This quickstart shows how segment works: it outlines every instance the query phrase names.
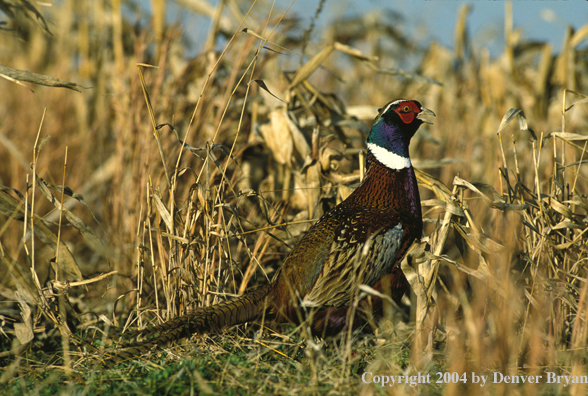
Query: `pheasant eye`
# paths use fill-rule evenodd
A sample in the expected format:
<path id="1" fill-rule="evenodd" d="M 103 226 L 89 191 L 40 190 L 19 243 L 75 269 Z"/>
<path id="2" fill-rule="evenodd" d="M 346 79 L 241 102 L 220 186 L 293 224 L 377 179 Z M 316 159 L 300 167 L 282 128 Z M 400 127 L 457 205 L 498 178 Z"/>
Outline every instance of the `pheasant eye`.
<path id="1" fill-rule="evenodd" d="M 407 113 L 407 111 L 408 113 L 410 109 L 408 105 L 405 105 L 403 108 L 403 112 Z"/>

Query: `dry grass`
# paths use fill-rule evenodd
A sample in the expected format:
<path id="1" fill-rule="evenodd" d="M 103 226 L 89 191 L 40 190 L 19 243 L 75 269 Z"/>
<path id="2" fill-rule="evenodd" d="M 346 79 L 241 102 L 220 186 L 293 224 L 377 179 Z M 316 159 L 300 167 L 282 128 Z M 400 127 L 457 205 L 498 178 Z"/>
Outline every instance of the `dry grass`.
<path id="1" fill-rule="evenodd" d="M 456 50 L 411 41 L 384 18 L 366 25 L 361 16 L 327 28 L 323 43 L 304 39 L 316 33 L 266 3 L 230 5 L 216 13 L 201 54 L 191 60 L 184 55 L 181 29 L 155 17 L 135 23 L 115 0 L 107 6 L 102 2 L 69 2 L 39 13 L 52 23 L 16 11 L 20 39 L 3 32 L 5 44 L 0 50 L 0 64 L 71 81 L 88 88 L 80 92 L 34 86 L 36 93 L 2 80 L 0 103 L 0 184 L 0 266 L 1 384 L 12 392 L 50 393 L 68 378 L 67 390 L 186 393 L 196 388 L 205 394 L 231 388 L 233 393 L 380 393 L 379 386 L 362 383 L 361 374 L 412 375 L 441 372 L 468 374 L 468 383 L 386 387 L 395 394 L 420 392 L 444 394 L 586 394 L 587 384 L 546 384 L 546 374 L 587 375 L 587 295 L 588 186 L 586 116 L 586 50 L 579 46 L 588 30 L 568 31 L 561 53 L 555 55 L 548 44 L 524 43 L 507 18 L 505 52 L 495 59 L 466 41 L 466 8 L 456 26 Z M 400 310 L 391 308 L 375 333 L 347 334 L 325 341 L 308 336 L 304 328 L 251 326 L 201 338 L 110 370 L 95 363 L 101 349 L 82 340 L 106 332 L 110 326 L 144 327 L 226 299 L 269 280 L 291 247 L 321 214 L 346 197 L 361 176 L 363 142 L 377 107 L 397 97 L 415 98 L 437 113 L 434 125 L 421 129 L 411 144 L 426 216 L 425 239 L 412 251 L 412 265 L 402 264 L 415 293 Z M 540 384 L 471 384 L 470 374 L 544 375 Z M 166 1 L 154 1 L 155 15 L 163 15 Z M 418 63 L 410 72 L 400 67 Z"/>

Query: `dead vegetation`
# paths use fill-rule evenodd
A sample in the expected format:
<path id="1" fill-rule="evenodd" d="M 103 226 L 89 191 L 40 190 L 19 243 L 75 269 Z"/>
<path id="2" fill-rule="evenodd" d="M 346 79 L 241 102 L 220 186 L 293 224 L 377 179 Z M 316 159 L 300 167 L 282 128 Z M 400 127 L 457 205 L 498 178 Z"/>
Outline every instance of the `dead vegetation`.
<path id="1" fill-rule="evenodd" d="M 1 82 L 0 184 L 0 274 L 0 322 L 3 369 L 0 383 L 14 390 L 46 363 L 79 382 L 85 367 L 96 373 L 101 347 L 83 340 L 103 334 L 110 327 L 139 328 L 170 319 L 191 309 L 214 304 L 269 280 L 291 247 L 320 215 L 346 197 L 362 175 L 364 139 L 378 106 L 398 97 L 415 98 L 437 113 L 434 125 L 422 129 L 413 140 L 412 155 L 419 174 L 426 225 L 422 244 L 413 246 L 412 263 L 402 264 L 415 293 L 405 307 L 390 310 L 374 335 L 347 334 L 326 343 L 308 336 L 303 328 L 248 331 L 192 340 L 204 352 L 196 352 L 189 346 L 168 352 L 169 362 L 209 352 L 212 360 L 246 352 L 242 362 L 222 361 L 206 375 L 198 364 L 190 373 L 202 392 L 241 388 L 253 392 L 379 392 L 378 385 L 361 383 L 362 372 L 404 376 L 424 372 L 586 375 L 587 309 L 588 170 L 585 97 L 588 81 L 584 43 L 588 27 L 568 32 L 558 55 L 547 44 L 522 42 L 507 8 L 505 52 L 496 58 L 466 41 L 467 8 L 463 9 L 456 27 L 455 50 L 410 41 L 383 16 L 345 20 L 346 30 L 328 26 L 323 42 L 309 44 L 301 22 L 265 3 L 220 2 L 201 53 L 191 59 L 184 54 L 181 28 L 156 17 L 136 21 L 122 12 L 120 1 L 107 4 L 100 2 L 69 2 L 43 13 L 54 24 L 31 24 L 30 13 L 14 20 L 24 41 L 9 36 L 0 52 L 0 63 L 68 80 L 87 88 L 80 93 L 41 86 L 34 95 L 13 83 Z M 522 385 L 523 393 L 550 392 L 584 395 L 587 384 L 551 385 Z M 474 394 L 479 384 L 422 385 L 434 393 Z M 489 393 L 512 393 L 514 384 L 494 384 L 484 388 Z M 395 393 L 412 392 L 408 386 L 394 388 Z M 402 69 L 413 62 L 417 69 Z"/>

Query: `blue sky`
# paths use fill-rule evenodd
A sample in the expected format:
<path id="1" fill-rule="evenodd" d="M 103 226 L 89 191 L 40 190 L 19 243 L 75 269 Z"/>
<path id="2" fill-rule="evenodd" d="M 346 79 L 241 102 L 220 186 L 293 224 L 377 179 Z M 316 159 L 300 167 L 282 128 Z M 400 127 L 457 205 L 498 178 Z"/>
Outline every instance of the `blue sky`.
<path id="1" fill-rule="evenodd" d="M 473 7 L 468 19 L 469 31 L 476 48 L 487 45 L 494 52 L 501 52 L 504 40 L 504 17 L 505 5 L 503 1 L 469 1 L 429 0 L 362 0 L 327 0 L 321 18 L 322 23 L 335 20 L 341 13 L 341 8 L 346 8 L 344 14 L 364 13 L 387 9 L 398 11 L 404 15 L 406 27 L 428 38 L 433 38 L 444 45 L 452 46 L 454 28 L 460 5 L 469 4 Z M 588 22 L 588 2 L 581 0 L 559 1 L 513 1 L 513 18 L 515 27 L 521 27 L 523 38 L 550 42 L 555 50 L 560 50 L 567 23 L 577 29 Z M 314 12 L 319 0 L 297 0 L 292 9 L 309 20 Z M 289 0 L 279 0 L 277 4 L 290 4 Z M 551 16 L 551 21 L 544 20 L 546 14 Z"/>
<path id="2" fill-rule="evenodd" d="M 409 33 L 417 35 L 418 41 L 425 39 L 434 39 L 447 46 L 452 47 L 455 22 L 461 5 L 468 3 L 473 7 L 468 19 L 469 32 L 476 51 L 488 46 L 492 54 L 500 54 L 503 48 L 504 38 L 504 15 L 505 5 L 503 1 L 475 1 L 423 0 L 327 0 L 317 23 L 318 28 L 334 21 L 344 15 L 362 14 L 387 9 L 398 11 L 405 16 L 404 27 Z M 553 1 L 513 1 L 514 26 L 521 28 L 524 39 L 546 41 L 551 43 L 556 52 L 561 48 L 566 25 L 572 25 L 576 30 L 588 22 L 588 2 L 580 0 Z M 197 42 L 204 38 L 209 25 L 207 20 L 186 12 L 177 3 L 170 1 L 168 15 L 170 21 L 181 19 L 186 32 L 193 42 Z M 301 17 L 303 27 L 308 26 L 320 0 L 296 0 L 291 9 L 292 14 Z M 292 0 L 276 0 L 277 7 L 286 10 Z M 142 0 L 143 5 L 148 9 L 150 1 Z M 267 8 L 267 4 L 272 2 L 266 1 L 262 7 Z M 213 5 L 219 0 L 209 0 Z"/>

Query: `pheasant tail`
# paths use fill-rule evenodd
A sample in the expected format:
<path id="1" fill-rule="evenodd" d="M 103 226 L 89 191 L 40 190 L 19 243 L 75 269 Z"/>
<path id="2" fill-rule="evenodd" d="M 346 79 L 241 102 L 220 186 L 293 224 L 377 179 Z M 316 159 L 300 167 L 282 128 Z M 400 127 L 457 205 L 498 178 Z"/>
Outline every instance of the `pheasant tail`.
<path id="1" fill-rule="evenodd" d="M 195 333 L 218 332 L 226 327 L 246 322 L 261 316 L 264 311 L 270 307 L 271 302 L 266 300 L 272 289 L 272 284 L 268 284 L 231 301 L 200 309 L 194 312 L 171 320 L 162 324 L 145 329 L 123 334 L 116 353 L 112 355 L 107 354 L 107 358 L 115 363 L 137 356 L 150 350 L 154 345 L 163 344 L 189 336 Z"/>

